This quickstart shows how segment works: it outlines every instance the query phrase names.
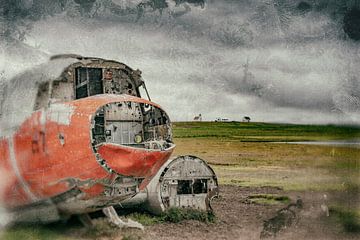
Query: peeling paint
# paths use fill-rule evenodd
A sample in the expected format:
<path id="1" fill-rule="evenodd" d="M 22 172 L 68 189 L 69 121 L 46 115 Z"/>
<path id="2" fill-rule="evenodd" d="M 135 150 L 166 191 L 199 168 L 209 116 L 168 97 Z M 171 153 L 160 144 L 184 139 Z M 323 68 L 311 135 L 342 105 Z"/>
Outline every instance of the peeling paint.
<path id="1" fill-rule="evenodd" d="M 50 120 L 57 123 L 64 125 L 70 125 L 71 121 L 71 118 L 74 112 L 74 107 L 71 105 L 60 103 L 55 103 L 57 104 L 52 104 L 50 108 L 49 108 L 47 112 Z"/>

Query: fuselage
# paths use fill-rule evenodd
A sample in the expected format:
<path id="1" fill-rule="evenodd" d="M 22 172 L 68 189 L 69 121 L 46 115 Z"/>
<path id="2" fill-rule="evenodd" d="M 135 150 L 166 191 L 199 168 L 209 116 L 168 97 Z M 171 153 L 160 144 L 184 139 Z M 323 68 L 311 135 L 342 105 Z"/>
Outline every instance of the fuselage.
<path id="1" fill-rule="evenodd" d="M 167 115 L 159 105 L 140 97 L 138 88 L 143 82 L 133 77 L 137 74 L 116 62 L 96 59 L 82 59 L 64 70 L 60 79 L 50 80 L 40 84 L 34 103 L 34 111 L 24 114 L 23 120 L 7 133 L 0 136 L 0 168 L 3 175 L 2 183 L 1 204 L 10 209 L 33 205 L 46 201 L 55 204 L 59 211 L 70 214 L 90 212 L 104 207 L 113 205 L 136 194 L 146 186 L 159 169 L 169 158 L 175 146 L 172 142 L 170 121 Z M 109 72 L 118 73 L 118 80 L 112 76 Z M 10 109 L 9 113 L 16 117 L 16 113 Z M 3 111 L 2 119 L 7 111 Z"/>

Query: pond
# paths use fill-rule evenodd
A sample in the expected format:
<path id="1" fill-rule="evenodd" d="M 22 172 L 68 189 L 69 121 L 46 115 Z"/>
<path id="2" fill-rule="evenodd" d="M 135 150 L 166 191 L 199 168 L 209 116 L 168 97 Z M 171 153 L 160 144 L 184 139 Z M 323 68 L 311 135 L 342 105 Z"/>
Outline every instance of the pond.
<path id="1" fill-rule="evenodd" d="M 305 141 L 287 142 L 275 142 L 278 143 L 295 144 L 299 144 L 316 145 L 321 145 L 328 146 L 341 147 L 360 148 L 360 140 L 358 139 L 354 139 L 356 140 L 343 140 L 325 141 Z"/>

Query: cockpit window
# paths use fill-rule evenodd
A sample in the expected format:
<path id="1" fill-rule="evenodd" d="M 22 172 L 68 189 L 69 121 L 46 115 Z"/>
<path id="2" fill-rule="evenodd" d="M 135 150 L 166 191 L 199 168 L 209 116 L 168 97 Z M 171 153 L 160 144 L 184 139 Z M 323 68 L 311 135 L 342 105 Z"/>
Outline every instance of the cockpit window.
<path id="1" fill-rule="evenodd" d="M 102 68 L 90 68 L 78 67 L 80 68 L 76 68 L 76 99 L 84 98 L 85 97 L 103 93 L 102 72 Z"/>
<path id="2" fill-rule="evenodd" d="M 139 96 L 136 90 L 136 87 L 133 81 L 129 76 L 129 73 L 128 73 L 122 69 L 104 69 L 104 93 L 107 94 L 126 94 L 135 96 Z"/>
<path id="3" fill-rule="evenodd" d="M 124 94 L 141 97 L 139 86 L 145 86 L 141 78 L 141 72 L 137 70 L 133 70 L 122 64 L 109 61 L 101 62 L 94 60 L 93 61 L 84 63 L 80 62 L 75 63 L 65 68 L 61 75 L 55 79 L 53 78 L 48 79 L 48 81 L 38 84 L 38 91 L 35 104 L 34 105 L 34 110 L 47 107 L 51 104 L 57 102 L 65 102 L 77 99 L 85 98 L 91 96 L 101 94 L 115 94 L 117 95 Z"/>

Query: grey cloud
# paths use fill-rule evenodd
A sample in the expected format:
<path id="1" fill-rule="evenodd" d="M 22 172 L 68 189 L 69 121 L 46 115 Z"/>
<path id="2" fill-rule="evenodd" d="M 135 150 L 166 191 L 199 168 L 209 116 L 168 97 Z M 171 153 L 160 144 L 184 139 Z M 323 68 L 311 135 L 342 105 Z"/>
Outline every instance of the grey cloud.
<path id="1" fill-rule="evenodd" d="M 249 1 L 206 1 L 204 6 L 201 1 L 159 1 L 159 6 L 153 1 L 135 1 L 117 0 L 95 1 L 88 10 L 79 10 L 79 1 L 64 1 L 64 10 L 59 6 L 47 12 L 54 12 L 54 16 L 47 16 L 46 20 L 35 21 L 24 42 L 15 48 L 25 56 L 34 51 L 40 56 L 71 52 L 89 56 L 97 56 L 122 61 L 135 68 L 141 69 L 153 99 L 163 105 L 175 120 L 190 120 L 191 116 L 201 112 L 205 118 L 211 119 L 222 115 L 240 120 L 243 114 L 249 115 L 256 120 L 263 121 L 318 122 L 345 122 L 360 123 L 358 118 L 360 97 L 358 61 L 360 51 L 359 43 L 347 39 L 341 25 L 346 9 L 353 7 L 349 1 L 339 7 L 335 1 Z M 19 72 L 20 64 L 30 66 L 29 61 L 14 57 L 14 51 L 7 50 L 8 54 L 5 65 L 18 64 L 15 70 Z M 39 1 L 33 0 L 32 9 Z M 11 75 L 5 66 L 5 74 Z M 245 74 L 247 61 L 248 74 Z M 66 37 L 59 38 L 60 33 Z"/>

